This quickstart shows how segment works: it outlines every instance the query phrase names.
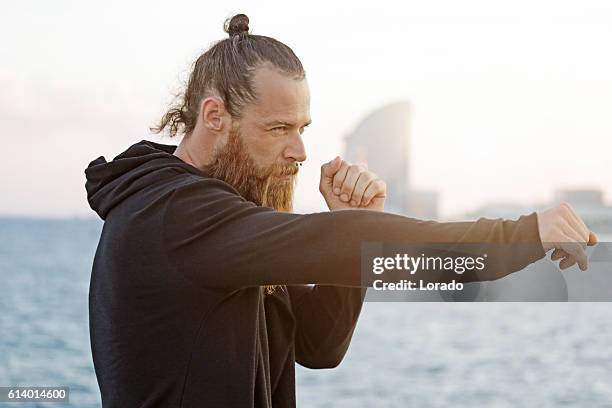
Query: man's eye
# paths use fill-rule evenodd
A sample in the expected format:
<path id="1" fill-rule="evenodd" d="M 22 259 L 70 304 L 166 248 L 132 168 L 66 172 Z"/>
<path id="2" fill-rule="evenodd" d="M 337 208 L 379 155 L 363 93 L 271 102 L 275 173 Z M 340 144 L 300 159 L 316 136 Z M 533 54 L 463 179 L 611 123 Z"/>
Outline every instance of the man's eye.
<path id="1" fill-rule="evenodd" d="M 271 129 L 272 132 L 277 133 L 284 133 L 286 131 L 286 127 L 282 127 L 282 126 L 280 127 L 276 127 Z"/>

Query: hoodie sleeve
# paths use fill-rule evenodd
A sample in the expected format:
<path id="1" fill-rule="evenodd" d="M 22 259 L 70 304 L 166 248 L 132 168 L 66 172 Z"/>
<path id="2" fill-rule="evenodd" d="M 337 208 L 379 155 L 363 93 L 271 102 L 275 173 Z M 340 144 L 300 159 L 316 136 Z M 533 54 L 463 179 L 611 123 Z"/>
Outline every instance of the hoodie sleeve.
<path id="1" fill-rule="evenodd" d="M 312 286 L 305 285 L 303 286 L 287 286 L 296 323 L 295 344 L 295 353 L 296 361 L 303 366 L 310 368 L 334 368 L 340 364 L 349 346 L 363 303 L 362 288 L 354 288 L 335 286 L 316 285 Z"/>
<path id="2" fill-rule="evenodd" d="M 457 222 L 445 223 L 419 220 L 398 215 L 365 210 L 348 210 L 301 215 L 274 211 L 270 208 L 257 206 L 241 197 L 231 186 L 219 180 L 206 178 L 193 178 L 190 182 L 178 187 L 167 197 L 162 220 L 162 233 L 169 262 L 195 284 L 210 288 L 233 288 L 280 284 L 289 285 L 318 284 L 360 287 L 371 286 L 372 282 L 363 283 L 361 277 L 361 243 L 365 241 L 384 242 L 445 243 L 483 243 L 506 244 L 525 242 L 532 244 L 515 247 L 510 245 L 488 260 L 489 267 L 475 275 L 468 274 L 458 275 L 451 271 L 437 278 L 440 282 L 455 279 L 462 282 L 496 279 L 521 269 L 545 255 L 539 238 L 536 213 L 521 217 L 517 220 L 488 219 L 482 218 L 474 222 Z"/>

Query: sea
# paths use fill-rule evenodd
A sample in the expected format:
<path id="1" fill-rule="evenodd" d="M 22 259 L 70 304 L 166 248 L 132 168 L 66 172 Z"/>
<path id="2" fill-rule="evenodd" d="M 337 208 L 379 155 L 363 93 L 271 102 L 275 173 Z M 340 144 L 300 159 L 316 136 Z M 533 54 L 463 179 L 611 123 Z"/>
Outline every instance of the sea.
<path id="1" fill-rule="evenodd" d="M 314 370 L 296 366 L 298 407 L 420 407 L 612 407 L 612 303 L 524 303 L 488 303 L 442 302 L 436 303 L 366 302 L 348 351 L 340 365 L 334 369 Z M 102 223 L 94 219 L 40 219 L 0 218 L 0 386 L 69 386 L 71 403 L 0 403 L 1 407 L 101 407 L 100 395 L 93 368 L 88 331 L 88 287 L 92 262 Z M 602 240 L 612 241 L 612 236 L 602 236 Z"/>

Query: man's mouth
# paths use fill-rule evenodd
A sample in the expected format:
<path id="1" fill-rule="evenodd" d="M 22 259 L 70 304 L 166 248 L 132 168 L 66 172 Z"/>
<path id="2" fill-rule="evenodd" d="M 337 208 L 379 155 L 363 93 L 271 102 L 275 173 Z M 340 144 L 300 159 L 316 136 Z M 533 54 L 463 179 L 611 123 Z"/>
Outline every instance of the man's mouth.
<path id="1" fill-rule="evenodd" d="M 297 175 L 299 169 L 295 168 L 286 168 L 274 173 L 273 175 L 278 178 L 291 178 Z"/>

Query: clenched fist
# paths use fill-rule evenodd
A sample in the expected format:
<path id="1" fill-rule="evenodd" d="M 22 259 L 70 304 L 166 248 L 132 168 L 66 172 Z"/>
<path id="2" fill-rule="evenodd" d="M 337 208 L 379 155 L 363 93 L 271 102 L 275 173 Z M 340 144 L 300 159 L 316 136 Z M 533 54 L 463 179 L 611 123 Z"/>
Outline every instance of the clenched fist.
<path id="1" fill-rule="evenodd" d="M 319 189 L 325 200 L 330 210 L 353 209 L 364 209 L 380 211 L 384 211 L 384 204 L 386 196 L 386 184 L 373 173 L 369 171 L 363 165 L 352 165 L 338 157 L 328 163 L 323 164 L 321 168 L 321 176 Z"/>
<path id="2" fill-rule="evenodd" d="M 598 241 L 596 236 L 584 223 L 569 204 L 564 203 L 556 207 L 537 213 L 538 225 L 540 238 L 545 252 L 555 248 L 551 256 L 552 261 L 562 259 L 559 265 L 561 269 L 565 269 L 577 263 L 582 271 L 586 270 L 588 265 L 585 251 L 587 246 L 595 245 Z"/>

